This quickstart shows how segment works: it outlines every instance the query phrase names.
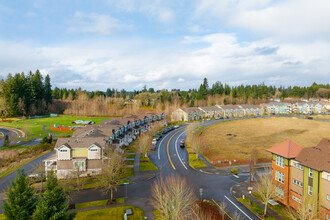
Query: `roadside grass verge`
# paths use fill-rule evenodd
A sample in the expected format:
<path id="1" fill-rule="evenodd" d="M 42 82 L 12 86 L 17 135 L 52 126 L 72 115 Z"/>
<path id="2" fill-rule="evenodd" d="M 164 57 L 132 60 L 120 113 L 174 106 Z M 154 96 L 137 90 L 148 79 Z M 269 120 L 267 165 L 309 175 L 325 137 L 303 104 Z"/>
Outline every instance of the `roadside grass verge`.
<path id="1" fill-rule="evenodd" d="M 88 207 L 92 207 L 103 206 L 107 205 L 108 200 L 101 200 L 97 201 L 93 201 L 91 202 L 79 203 L 75 204 L 75 209 L 79 209 Z"/>
<path id="2" fill-rule="evenodd" d="M 133 177 L 134 175 L 134 171 L 133 167 L 129 167 L 131 168 L 124 168 L 122 173 L 118 178 L 122 179 L 125 178 Z"/>
<path id="3" fill-rule="evenodd" d="M 287 211 L 285 207 L 284 207 L 279 204 L 278 205 L 274 205 L 268 204 L 268 207 L 272 209 L 274 209 L 272 210 L 278 213 L 285 218 L 290 219 L 290 216 Z M 261 201 L 261 199 L 260 195 L 256 192 L 252 192 L 253 197 L 254 196 Z"/>
<path id="4" fill-rule="evenodd" d="M 245 197 L 244 200 L 241 196 L 239 199 L 238 197 L 238 200 L 245 204 L 253 213 L 256 213 L 260 215 L 263 215 L 264 211 L 264 210 L 255 203 L 252 201 L 251 200 L 251 205 L 249 205 L 249 198 Z"/>
<path id="5" fill-rule="evenodd" d="M 152 163 L 148 157 L 144 158 L 142 155 L 140 158 L 140 171 L 147 171 L 158 170 L 158 168 Z"/>
<path id="6" fill-rule="evenodd" d="M 109 208 L 79 212 L 78 211 L 76 217 L 73 219 L 78 220 L 89 220 L 91 219 L 106 220 L 110 219 L 115 220 L 122 220 L 126 209 L 132 209 L 133 213 L 133 215 L 128 216 L 128 220 L 144 219 L 144 214 L 142 209 L 137 207 L 131 206 L 123 206 L 119 207 Z"/>
<path id="7" fill-rule="evenodd" d="M 125 160 L 125 164 L 128 165 L 134 165 L 134 160 Z"/>
<path id="8" fill-rule="evenodd" d="M 32 161 L 52 151 L 46 151 L 29 159 L 25 160 L 23 161 L 25 162 L 22 162 L 14 166 L 10 167 L 4 171 L 0 173 L 0 179 L 12 173 L 13 172 L 17 171 L 18 169 Z"/>
<path id="9" fill-rule="evenodd" d="M 187 144 L 186 143 L 186 148 L 188 152 L 189 161 L 189 165 L 193 168 L 197 168 L 206 167 L 208 166 L 202 161 L 198 158 L 196 158 L 196 154 L 194 150 Z"/>
<path id="10" fill-rule="evenodd" d="M 119 197 L 121 198 L 116 198 L 116 203 L 117 203 L 121 204 L 125 202 L 125 198 L 123 197 Z"/>
<path id="11" fill-rule="evenodd" d="M 0 134 L 0 141 L 4 136 L 4 135 L 1 131 Z"/>

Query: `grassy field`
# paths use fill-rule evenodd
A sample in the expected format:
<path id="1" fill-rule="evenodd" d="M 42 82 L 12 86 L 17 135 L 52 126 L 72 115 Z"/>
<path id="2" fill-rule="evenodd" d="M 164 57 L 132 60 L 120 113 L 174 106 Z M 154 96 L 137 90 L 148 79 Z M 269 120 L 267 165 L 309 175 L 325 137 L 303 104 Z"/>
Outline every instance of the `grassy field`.
<path id="1" fill-rule="evenodd" d="M 312 115 L 314 116 L 310 116 L 314 118 L 321 119 L 330 120 L 330 115 Z"/>
<path id="2" fill-rule="evenodd" d="M 271 160 L 271 154 L 264 150 L 289 139 L 304 147 L 314 146 L 323 138 L 330 138 L 330 123 L 317 121 L 293 118 L 273 118 L 265 118 L 251 119 L 232 121 L 220 123 L 209 127 L 202 131 L 199 136 L 202 143 L 202 149 L 203 155 L 207 157 L 209 161 L 213 161 L 214 165 L 218 160 L 223 162 L 218 165 L 224 165 L 223 161 L 227 160 L 231 161 L 235 160 L 239 163 L 248 163 L 251 151 L 254 147 L 259 150 L 259 162 Z"/>
<path id="3" fill-rule="evenodd" d="M 122 220 L 125 212 L 125 209 L 132 209 L 133 211 L 133 215 L 128 216 L 128 220 L 143 220 L 144 218 L 143 209 L 132 206 L 122 206 L 120 207 L 109 208 L 79 212 L 78 212 L 75 218 L 73 219 L 78 220 L 87 220 L 91 219 L 96 220 L 109 220 L 107 219 L 116 220 Z"/>
<path id="4" fill-rule="evenodd" d="M 89 120 L 95 122 L 96 124 L 105 119 L 111 119 L 108 117 L 94 117 L 72 116 L 60 116 L 58 117 L 47 118 L 29 119 L 17 119 L 19 118 L 10 119 L 9 121 L 5 122 L 0 121 L 0 126 L 16 128 L 20 129 L 24 131 L 26 135 L 26 139 L 39 138 L 48 135 L 43 129 L 42 130 L 43 125 L 47 125 L 46 130 L 51 132 L 54 134 L 62 136 L 72 135 L 73 131 L 67 132 L 57 131 L 53 131 L 50 129 L 54 124 L 66 126 L 70 126 L 73 124 L 70 122 L 77 120 Z"/>

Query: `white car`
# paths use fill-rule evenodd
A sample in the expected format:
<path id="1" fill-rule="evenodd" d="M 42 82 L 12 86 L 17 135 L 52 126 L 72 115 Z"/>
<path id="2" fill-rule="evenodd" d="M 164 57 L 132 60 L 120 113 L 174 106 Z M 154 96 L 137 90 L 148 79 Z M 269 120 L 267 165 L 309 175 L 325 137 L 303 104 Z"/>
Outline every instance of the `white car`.
<path id="1" fill-rule="evenodd" d="M 153 139 L 152 142 L 153 145 L 156 145 L 157 143 L 157 139 Z"/>
<path id="2" fill-rule="evenodd" d="M 179 128 L 179 125 L 175 125 L 174 128 L 175 129 Z"/>

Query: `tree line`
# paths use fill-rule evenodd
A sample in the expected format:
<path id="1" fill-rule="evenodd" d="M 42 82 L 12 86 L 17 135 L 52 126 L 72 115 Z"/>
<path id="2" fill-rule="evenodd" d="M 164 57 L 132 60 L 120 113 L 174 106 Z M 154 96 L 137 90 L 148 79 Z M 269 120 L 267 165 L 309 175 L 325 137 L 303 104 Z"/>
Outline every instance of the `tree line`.
<path id="1" fill-rule="evenodd" d="M 30 71 L 28 74 L 22 73 L 16 73 L 15 75 L 9 74 L 8 75 L 5 80 L 0 80 L 0 114 L 7 116 L 28 115 L 45 114 L 48 110 L 48 105 L 52 103 L 52 91 L 51 87 L 50 78 L 48 74 L 44 79 L 39 70 L 34 73 Z"/>

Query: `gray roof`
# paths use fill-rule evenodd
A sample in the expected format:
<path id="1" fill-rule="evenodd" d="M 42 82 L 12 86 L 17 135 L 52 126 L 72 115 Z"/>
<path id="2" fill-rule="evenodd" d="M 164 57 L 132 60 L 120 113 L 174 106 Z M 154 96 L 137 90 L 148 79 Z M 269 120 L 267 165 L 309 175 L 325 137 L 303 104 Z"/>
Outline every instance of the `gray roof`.
<path id="1" fill-rule="evenodd" d="M 218 107 L 214 106 L 208 106 L 206 107 L 199 107 L 200 109 L 206 112 L 207 111 L 221 111 L 223 110 Z"/>
<path id="2" fill-rule="evenodd" d="M 244 109 L 258 109 L 259 108 L 260 110 L 261 106 L 257 105 L 241 104 L 243 105 L 239 105 Z"/>
<path id="3" fill-rule="evenodd" d="M 94 144 L 102 148 L 104 148 L 106 142 L 104 137 L 88 137 L 80 138 L 72 137 L 70 138 L 58 138 L 57 143 L 56 141 L 55 149 L 58 149 L 60 146 L 64 145 L 70 148 L 87 148 Z"/>
<path id="4" fill-rule="evenodd" d="M 190 107 L 188 108 L 180 108 L 181 110 L 187 113 L 200 113 L 204 112 L 197 107 Z"/>
<path id="5" fill-rule="evenodd" d="M 218 105 L 224 110 L 238 110 L 236 109 L 240 110 L 241 108 L 237 105 Z"/>

